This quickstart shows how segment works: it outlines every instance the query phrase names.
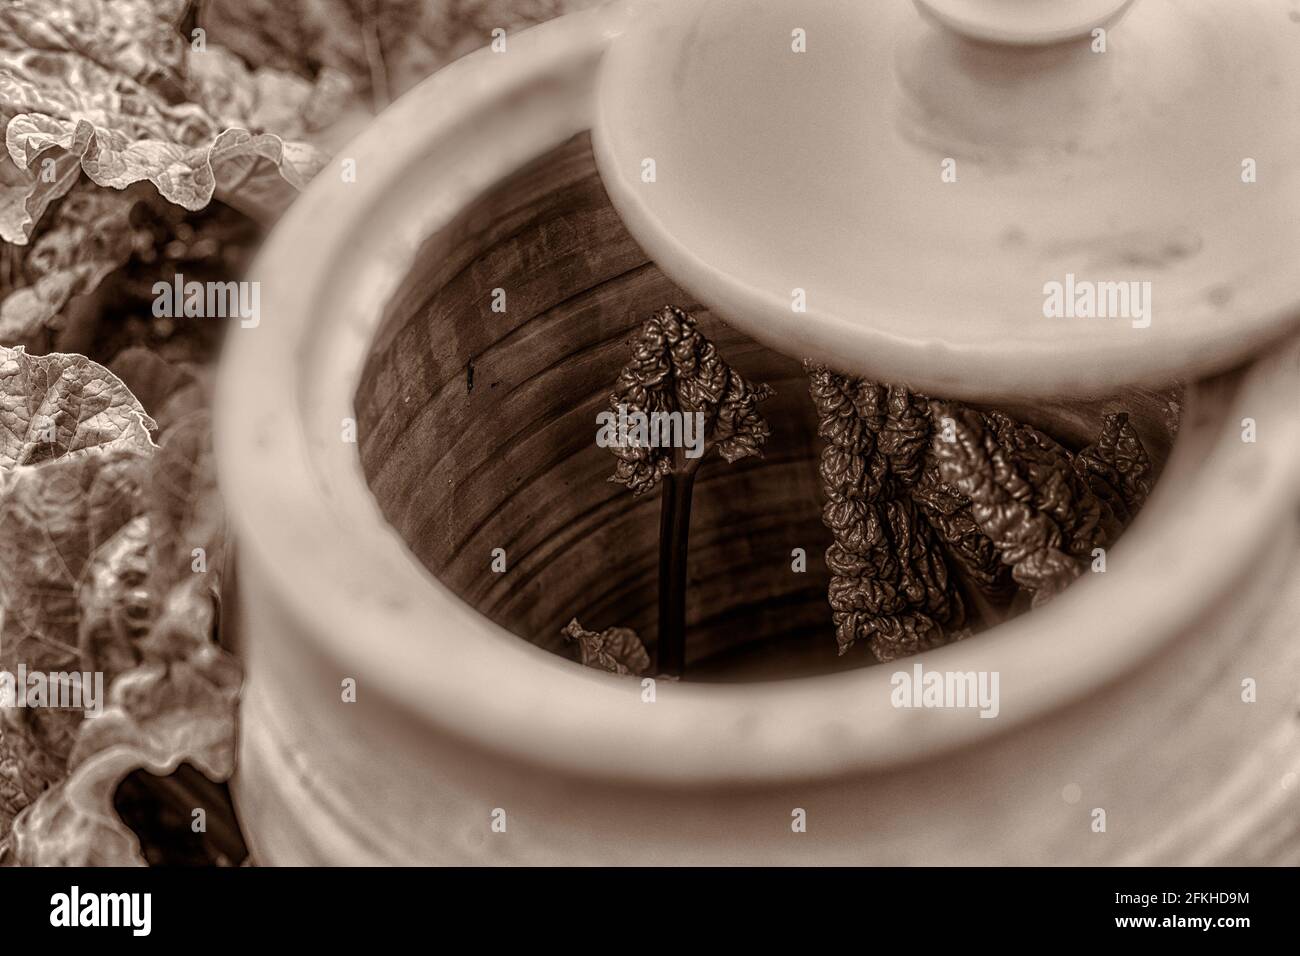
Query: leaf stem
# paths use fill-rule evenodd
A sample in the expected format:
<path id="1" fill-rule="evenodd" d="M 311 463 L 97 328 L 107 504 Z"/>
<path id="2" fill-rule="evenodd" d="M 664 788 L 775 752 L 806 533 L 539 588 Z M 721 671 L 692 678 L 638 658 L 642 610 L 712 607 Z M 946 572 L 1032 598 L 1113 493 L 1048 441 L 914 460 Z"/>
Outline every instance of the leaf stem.
<path id="1" fill-rule="evenodd" d="M 678 677 L 684 675 L 686 650 L 685 616 L 689 528 L 694 478 L 701 459 L 694 459 L 662 478 L 659 569 L 657 673 Z"/>

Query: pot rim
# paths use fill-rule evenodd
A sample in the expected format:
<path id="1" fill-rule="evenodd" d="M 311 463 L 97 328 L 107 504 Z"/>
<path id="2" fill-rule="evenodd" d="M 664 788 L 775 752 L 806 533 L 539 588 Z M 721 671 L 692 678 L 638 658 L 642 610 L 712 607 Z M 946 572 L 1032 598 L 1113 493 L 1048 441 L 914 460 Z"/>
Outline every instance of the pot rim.
<path id="1" fill-rule="evenodd" d="M 262 284 L 262 323 L 232 330 L 222 359 L 216 408 L 217 465 L 239 547 L 241 602 L 276 601 L 309 642 L 301 646 L 357 680 L 357 693 L 388 700 L 431 727 L 513 758 L 581 775 L 690 786 L 769 782 L 880 769 L 974 743 L 1030 721 L 1121 676 L 1225 597 L 1263 551 L 1275 522 L 1296 501 L 1300 459 L 1300 420 L 1291 407 L 1300 385 L 1300 339 L 1250 369 L 1189 387 L 1183 425 L 1163 478 L 1136 522 L 1108 557 L 1108 572 L 1082 580 L 1047 606 L 980 636 L 897 663 L 821 677 L 735 686 L 658 682 L 656 703 L 642 703 L 640 682 L 583 667 L 529 644 L 467 606 L 420 564 L 382 515 L 366 482 L 356 445 L 341 440 L 365 361 L 386 309 L 425 240 L 500 179 L 591 126 L 592 82 L 601 53 L 624 19 L 622 2 L 565 16 L 509 37 L 506 55 L 484 49 L 449 66 L 401 97 L 337 156 L 356 160 L 355 183 L 326 171 L 312 182 L 273 231 L 251 272 Z M 975 711 L 894 709 L 890 673 L 919 664 L 928 670 L 999 670 L 1003 702 L 998 720 L 979 719 Z M 1237 440 L 1237 418 L 1254 416 L 1264 438 L 1252 445 Z M 290 635 L 252 631 L 246 641 L 288 640 Z"/>

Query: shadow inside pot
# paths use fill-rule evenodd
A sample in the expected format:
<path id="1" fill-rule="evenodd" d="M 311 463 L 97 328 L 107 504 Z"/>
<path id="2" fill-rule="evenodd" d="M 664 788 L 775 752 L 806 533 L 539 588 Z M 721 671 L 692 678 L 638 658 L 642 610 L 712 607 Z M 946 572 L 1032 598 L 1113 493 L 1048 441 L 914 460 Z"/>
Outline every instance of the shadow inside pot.
<path id="1" fill-rule="evenodd" d="M 777 390 L 761 409 L 772 429 L 764 457 L 730 464 L 711 454 L 695 482 L 688 587 L 688 680 L 745 681 L 809 676 L 873 664 L 866 646 L 838 657 L 827 597 L 829 578 L 823 555 L 832 538 L 822 523 L 817 422 L 800 362 L 767 349 L 721 322 L 667 279 L 629 236 L 604 193 L 585 133 L 503 181 L 425 243 L 420 263 L 390 303 L 355 396 L 360 457 L 367 480 L 384 515 L 423 565 L 477 611 L 539 647 L 576 659 L 561 630 L 575 616 L 588 629 L 632 627 L 653 651 L 656 638 L 659 496 L 637 497 L 609 480 L 615 458 L 596 444 L 597 423 L 636 333 L 650 312 L 671 303 L 695 314 L 703 331 L 742 375 Z M 1127 409 L 1158 471 L 1168 456 L 1178 422 L 1177 393 L 1135 389 L 1105 401 L 998 407 L 1076 449 L 1092 440 L 1105 412 Z M 795 549 L 806 554 L 806 570 L 794 571 Z"/>

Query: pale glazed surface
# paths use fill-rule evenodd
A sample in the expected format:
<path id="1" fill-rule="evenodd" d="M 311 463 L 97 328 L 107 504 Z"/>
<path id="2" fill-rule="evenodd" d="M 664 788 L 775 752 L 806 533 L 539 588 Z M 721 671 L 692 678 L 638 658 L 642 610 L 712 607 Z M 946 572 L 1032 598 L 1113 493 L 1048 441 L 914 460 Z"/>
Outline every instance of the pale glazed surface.
<path id="1" fill-rule="evenodd" d="M 632 233 L 670 276 L 730 322 L 777 350 L 944 395 L 972 399 L 1101 393 L 1128 382 L 1156 383 L 1228 366 L 1300 320 L 1300 121 L 1300 25 L 1281 1 L 1253 5 L 1248 15 L 1235 1 L 1136 0 L 1108 30 L 1106 53 L 1092 52 L 1090 35 L 1057 46 L 1004 48 L 961 40 L 904 3 L 856 4 L 819 0 L 774 4 L 751 0 L 643 3 L 602 64 L 593 137 L 608 191 Z M 1044 286 L 1069 274 L 1091 282 L 1150 281 L 1151 326 L 1137 329 L 1128 318 L 1044 318 Z M 791 52 L 795 28 L 806 31 L 807 53 Z M 956 182 L 941 181 L 943 160 L 955 159 Z M 1257 182 L 1241 181 L 1245 159 L 1255 160 Z M 804 289 L 807 312 L 792 311 L 794 289 Z M 646 158 L 655 161 L 655 182 L 641 178 Z"/>
<path id="2" fill-rule="evenodd" d="M 943 25 L 972 39 L 994 42 L 1024 45 L 1040 45 L 1090 34 L 1091 30 L 1103 24 L 1108 26 L 1110 20 L 1133 0 L 1001 0 L 914 0 L 917 7 Z"/>

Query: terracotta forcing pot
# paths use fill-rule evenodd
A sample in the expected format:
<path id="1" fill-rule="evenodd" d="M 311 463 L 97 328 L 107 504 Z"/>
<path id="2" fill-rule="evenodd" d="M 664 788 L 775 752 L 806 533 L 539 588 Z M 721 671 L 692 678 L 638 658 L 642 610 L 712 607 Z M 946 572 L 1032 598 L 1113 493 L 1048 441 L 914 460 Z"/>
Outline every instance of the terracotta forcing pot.
<path id="1" fill-rule="evenodd" d="M 258 863 L 813 863 L 1250 862 L 1269 853 L 1244 835 L 1233 808 L 1255 793 L 1247 761 L 1275 760 L 1273 780 L 1300 766 L 1287 726 L 1291 695 L 1276 692 L 1241 706 L 1242 677 L 1295 682 L 1300 660 L 1260 618 L 1297 613 L 1294 587 L 1278 602 L 1279 582 L 1294 579 L 1295 504 L 1300 494 L 1300 346 L 1292 341 L 1245 367 L 1171 391 L 1134 388 L 1097 402 L 1001 406 L 1072 442 L 1088 438 L 1103 411 L 1128 407 L 1163 470 L 1152 498 L 1106 562 L 1048 605 L 979 636 L 893 665 L 865 666 L 865 655 L 837 659 L 826 600 L 815 422 L 800 365 L 700 311 L 707 331 L 741 372 L 778 389 L 766 409 L 774 430 L 765 460 L 704 469 L 696 495 L 689 602 L 692 680 L 646 686 L 568 661 L 559 629 L 575 614 L 588 626 L 634 626 L 653 643 L 657 499 L 636 500 L 605 480 L 613 460 L 594 444 L 595 424 L 638 321 L 667 301 L 695 308 L 627 234 L 597 174 L 590 139 L 595 69 L 625 15 L 617 5 L 573 15 L 511 37 L 506 56 L 484 50 L 453 64 L 398 101 L 339 156 L 355 163 L 356 178 L 322 173 L 280 223 L 261 256 L 262 324 L 234 331 L 226 356 L 217 430 L 222 482 L 239 540 L 235 635 L 247 662 L 235 796 L 249 844 Z M 893 707 L 890 675 L 918 664 L 927 669 L 999 673 L 999 714 Z M 1254 803 L 1282 845 L 1300 826 L 1278 801 Z M 806 549 L 808 571 L 791 571 L 791 549 Z M 1253 419 L 1261 439 L 1242 442 L 1242 419 Z M 1181 842 L 1186 820 L 1198 820 L 1196 845 Z"/>

